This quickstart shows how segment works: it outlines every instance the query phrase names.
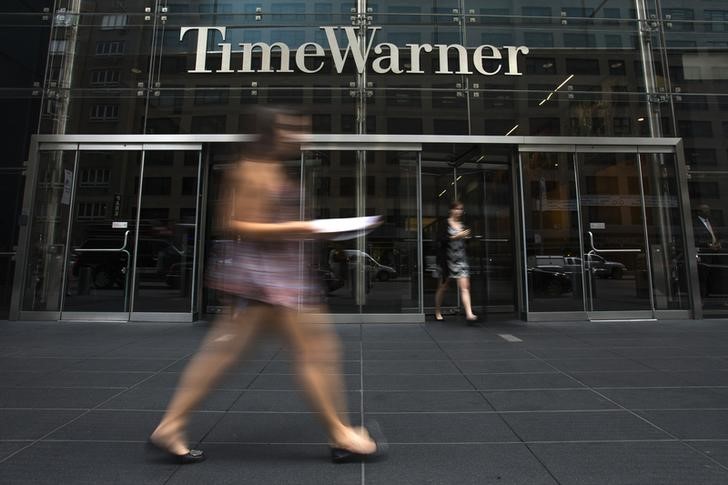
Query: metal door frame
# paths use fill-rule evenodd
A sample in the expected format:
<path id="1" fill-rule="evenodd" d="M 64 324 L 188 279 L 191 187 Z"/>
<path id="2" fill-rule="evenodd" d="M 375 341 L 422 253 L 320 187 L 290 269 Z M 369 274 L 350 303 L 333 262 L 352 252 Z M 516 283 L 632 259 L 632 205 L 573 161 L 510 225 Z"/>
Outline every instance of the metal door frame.
<path id="1" fill-rule="evenodd" d="M 577 194 L 577 208 L 581 254 L 585 254 L 585 229 L 582 225 L 581 194 L 579 185 L 580 169 L 579 155 L 585 153 L 629 153 L 635 155 L 640 183 L 640 194 L 643 234 L 647 263 L 650 309 L 633 311 L 590 311 L 588 307 L 588 297 L 584 271 L 582 269 L 583 311 L 555 312 L 530 312 L 528 306 L 528 280 L 526 260 L 526 232 L 522 222 L 521 229 L 521 260 L 525 310 L 524 315 L 527 320 L 540 321 L 572 320 L 609 321 L 652 321 L 662 318 L 669 319 L 698 318 L 702 317 L 696 261 L 687 255 L 695 254 L 695 250 L 690 213 L 690 204 L 688 196 L 687 173 L 681 139 L 672 138 L 628 139 L 609 139 L 591 138 L 580 143 L 559 143 L 559 139 L 554 139 L 551 143 L 539 144 L 523 144 L 518 147 L 520 206 L 520 220 L 525 221 L 524 185 L 521 153 L 536 152 L 562 153 L 571 154 L 574 165 L 574 172 Z M 683 244 L 686 254 L 689 292 L 690 310 L 655 310 L 650 248 L 650 243 L 648 235 L 641 154 L 671 154 L 675 156 L 677 182 L 679 187 L 681 221 L 683 228 Z"/>
<path id="2" fill-rule="evenodd" d="M 71 250 L 70 243 L 78 184 L 80 153 L 84 151 L 132 151 L 141 153 L 139 178 L 140 184 L 136 203 L 137 207 L 133 241 L 127 241 L 132 247 L 137 248 L 146 151 L 198 151 L 198 184 L 197 213 L 199 222 L 201 207 L 200 201 L 201 179 L 202 145 L 198 143 L 171 142 L 144 143 L 144 137 L 121 136 L 122 138 L 111 136 L 87 136 L 35 135 L 32 140 L 24 190 L 23 207 L 21 214 L 22 225 L 19 236 L 18 247 L 19 258 L 14 276 L 10 313 L 10 320 L 102 321 L 122 322 L 137 321 L 192 321 L 196 318 L 195 301 L 197 290 L 197 258 L 200 253 L 199 244 L 196 244 L 193 265 L 191 303 L 189 312 L 134 312 L 136 277 L 137 250 L 129 263 L 131 274 L 125 289 L 128 306 L 125 312 L 84 312 L 64 310 L 66 291 L 68 264 Z M 55 311 L 27 311 L 21 309 L 25 288 L 28 266 L 31 220 L 35 207 L 34 197 L 38 174 L 40 154 L 49 151 L 63 151 L 74 152 L 74 173 L 71 188 L 70 208 L 67 222 L 68 228 L 64 250 L 63 273 L 59 309 Z M 195 229 L 195 241 L 199 242 L 200 227 L 198 222 Z"/>

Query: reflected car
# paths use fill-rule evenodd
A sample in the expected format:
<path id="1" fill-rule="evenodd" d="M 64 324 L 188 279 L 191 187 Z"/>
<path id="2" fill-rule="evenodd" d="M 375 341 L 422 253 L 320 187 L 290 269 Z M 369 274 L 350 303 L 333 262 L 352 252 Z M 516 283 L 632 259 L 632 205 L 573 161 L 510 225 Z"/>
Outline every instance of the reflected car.
<path id="1" fill-rule="evenodd" d="M 124 252 L 112 250 L 121 248 L 121 239 L 98 238 L 100 239 L 87 239 L 78 249 L 104 249 L 110 251 L 96 252 L 73 252 L 71 274 L 75 277 L 79 277 L 83 268 L 89 268 L 91 272 L 91 284 L 98 289 L 107 289 L 115 286 L 124 287 L 126 283 L 127 268 L 131 263 Z M 170 267 L 180 261 L 183 251 L 177 248 L 169 241 L 161 239 L 140 239 L 138 243 L 137 262 L 137 272 L 148 277 L 154 277 L 162 280 L 166 279 Z"/>
<path id="2" fill-rule="evenodd" d="M 368 253 L 355 250 L 347 250 L 343 250 L 349 259 L 356 258 L 360 253 L 365 260 L 369 271 L 370 271 L 374 278 L 380 281 L 387 281 L 397 277 L 397 271 L 391 267 L 380 263 L 373 258 Z"/>
<path id="3" fill-rule="evenodd" d="M 563 272 L 557 267 L 529 267 L 527 271 L 530 283 L 530 287 L 537 295 L 542 296 L 556 297 L 572 291 L 572 279 L 569 273 Z"/>

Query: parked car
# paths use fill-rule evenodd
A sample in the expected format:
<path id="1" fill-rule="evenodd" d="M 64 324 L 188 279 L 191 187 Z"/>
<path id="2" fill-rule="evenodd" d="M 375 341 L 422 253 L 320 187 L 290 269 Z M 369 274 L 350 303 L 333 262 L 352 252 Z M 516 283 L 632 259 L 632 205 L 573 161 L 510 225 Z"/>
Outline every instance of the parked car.
<path id="1" fill-rule="evenodd" d="M 572 279 L 570 274 L 560 270 L 558 267 L 529 267 L 527 270 L 531 286 L 529 287 L 538 295 L 556 297 L 572 291 Z"/>
<path id="2" fill-rule="evenodd" d="M 597 277 L 605 278 L 622 279 L 627 268 L 624 264 L 614 261 L 609 261 L 597 254 L 592 254 L 589 256 L 595 267 L 595 273 Z"/>

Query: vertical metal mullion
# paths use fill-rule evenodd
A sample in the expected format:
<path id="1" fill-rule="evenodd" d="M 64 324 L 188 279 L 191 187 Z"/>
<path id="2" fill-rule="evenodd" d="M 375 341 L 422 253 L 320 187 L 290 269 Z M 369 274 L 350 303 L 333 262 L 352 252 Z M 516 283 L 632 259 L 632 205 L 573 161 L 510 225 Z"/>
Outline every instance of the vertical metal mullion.
<path id="1" fill-rule="evenodd" d="M 299 220 L 305 220 L 305 206 L 306 202 L 305 181 L 305 153 L 302 149 L 300 153 L 299 164 Z M 304 261 L 306 240 L 299 240 L 299 281 L 303 281 L 305 274 L 304 268 L 306 262 Z M 300 295 L 298 305 L 300 310 L 303 304 L 302 298 Z"/>
<path id="2" fill-rule="evenodd" d="M 13 284 L 9 316 L 9 320 L 15 320 L 19 318 L 23 302 L 29 267 L 30 244 L 33 222 L 33 212 L 35 203 L 36 187 L 40 161 L 40 151 L 38 141 L 33 136 L 30 146 L 28 168 L 25 174 L 25 179 L 23 197 L 23 203 L 21 211 L 21 218 L 26 217 L 25 224 L 21 223 L 16 254 L 16 263 L 14 271 Z"/>
<path id="3" fill-rule="evenodd" d="M 679 201 L 679 207 L 683 232 L 683 249 L 686 263 L 687 271 L 689 297 L 694 319 L 703 319 L 703 309 L 697 263 L 697 251 L 695 245 L 694 234 L 690 209 L 691 205 L 689 196 L 688 177 L 689 176 L 685 159 L 682 140 L 675 148 L 675 161 Z"/>
<path id="4" fill-rule="evenodd" d="M 417 199 L 416 203 L 417 217 L 417 256 L 418 272 L 419 276 L 418 280 L 418 312 L 424 314 L 424 282 L 425 274 L 424 270 L 423 231 L 423 225 L 422 221 L 423 213 L 422 169 L 421 156 L 422 152 L 418 150 L 416 158 L 416 195 Z"/>
<path id="5" fill-rule="evenodd" d="M 520 203 L 521 225 L 520 223 L 522 245 L 523 245 L 521 254 L 523 259 L 521 267 L 523 272 L 522 278 L 523 284 L 524 307 L 526 314 L 526 319 L 528 319 L 528 314 L 530 311 L 530 302 L 528 272 L 527 268 L 528 262 L 526 230 L 525 203 L 524 193 L 525 195 L 523 168 L 523 153 L 519 151 L 518 156 L 519 185 L 520 189 L 519 194 Z"/>
<path id="6" fill-rule="evenodd" d="M 195 242 L 195 249 L 193 253 L 193 265 L 190 300 L 190 313 L 195 313 L 195 308 L 199 308 L 196 299 L 198 292 L 197 284 L 198 266 L 198 262 L 201 263 L 203 258 L 199 257 L 202 254 L 200 250 L 203 245 L 199 242 L 205 238 L 199 236 L 204 235 L 205 231 L 201 224 L 202 218 L 202 207 L 206 198 L 202 193 L 204 189 L 203 182 L 202 157 L 201 147 L 198 153 L 198 178 L 196 196 L 196 219 L 194 240 Z"/>
<path id="7" fill-rule="evenodd" d="M 130 269 L 132 271 L 131 282 L 126 290 L 129 300 L 128 316 L 127 321 L 131 320 L 131 316 L 134 309 L 136 289 L 136 272 L 138 253 L 138 246 L 140 223 L 140 216 L 144 182 L 143 184 L 146 153 L 146 150 L 142 149 L 141 154 L 141 164 L 140 168 L 137 204 L 137 209 L 135 231 L 133 242 L 133 247 L 134 251 Z"/>
<path id="8" fill-rule="evenodd" d="M 366 234 L 356 238 L 356 249 L 358 250 L 356 280 L 357 288 L 355 300 L 359 308 L 359 313 L 363 313 L 363 307 L 366 302 L 366 294 L 367 274 L 366 262 L 363 255 L 366 248 Z M 356 216 L 361 217 L 365 215 L 366 207 L 366 150 L 357 150 L 356 204 Z"/>
<path id="9" fill-rule="evenodd" d="M 645 202 L 643 174 L 640 153 L 635 154 L 638 172 L 640 193 L 641 211 L 643 219 L 643 233 L 646 257 L 648 281 L 648 287 L 650 298 L 650 302 L 652 317 L 656 317 L 655 316 L 654 288 L 652 275 L 651 256 L 649 236 L 647 225 L 647 216 Z"/>
<path id="10" fill-rule="evenodd" d="M 574 149 L 571 154 L 574 167 L 575 186 L 576 194 L 577 216 L 579 236 L 580 258 L 582 262 L 582 269 L 581 273 L 582 279 L 582 287 L 583 307 L 589 319 L 590 313 L 594 311 L 592 282 L 591 271 L 591 262 L 588 267 L 589 274 L 586 273 L 587 263 L 585 256 L 584 233 L 583 216 L 582 212 L 581 199 L 582 194 L 580 181 L 581 171 L 579 168 L 579 153 Z M 587 282 L 589 286 L 589 293 L 587 296 Z"/>
<path id="11" fill-rule="evenodd" d="M 80 150 L 77 147 L 75 151 L 73 179 L 71 189 L 71 198 L 69 202 L 69 211 L 67 223 L 67 231 L 62 271 L 61 298 L 59 304 L 59 316 L 61 320 L 65 302 L 66 290 L 68 277 L 67 268 L 71 252 L 70 248 L 73 225 L 73 217 L 75 204 L 79 167 Z M 61 155 L 61 170 L 63 166 L 63 151 L 60 151 Z"/>

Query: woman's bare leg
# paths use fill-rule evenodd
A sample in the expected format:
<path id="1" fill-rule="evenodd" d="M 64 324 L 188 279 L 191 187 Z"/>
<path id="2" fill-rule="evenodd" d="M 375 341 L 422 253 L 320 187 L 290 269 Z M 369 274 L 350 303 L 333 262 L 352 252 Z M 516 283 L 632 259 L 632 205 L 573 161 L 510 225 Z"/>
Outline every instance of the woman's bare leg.
<path id="1" fill-rule="evenodd" d="M 153 441 L 173 453 L 183 455 L 189 451 L 184 434 L 190 412 L 203 400 L 229 367 L 237 362 L 241 354 L 252 340 L 260 327 L 265 307 L 254 305 L 232 316 L 218 319 L 206 337 L 200 348 L 185 369 L 172 399 L 163 418 L 151 436 Z"/>
<path id="2" fill-rule="evenodd" d="M 464 307 L 467 320 L 473 320 L 477 319 L 477 316 L 473 314 L 471 303 L 470 288 L 470 281 L 468 277 L 458 278 L 457 282 L 461 297 L 462 302 Z"/>
<path id="3" fill-rule="evenodd" d="M 318 413 L 327 429 L 330 439 L 334 446 L 341 447 L 356 453 L 367 454 L 376 452 L 376 443 L 364 433 L 349 426 L 345 414 L 343 391 L 340 370 L 340 353 L 338 339 L 329 325 L 317 325 L 300 319 L 296 312 L 286 309 L 279 309 L 276 320 L 291 345 L 297 368 L 297 373 L 309 402 Z"/>
<path id="4" fill-rule="evenodd" d="M 444 298 L 445 291 L 446 291 L 449 284 L 450 278 L 445 278 L 438 283 L 438 287 L 435 294 L 435 309 L 434 311 L 436 320 L 442 320 L 441 305 Z"/>

